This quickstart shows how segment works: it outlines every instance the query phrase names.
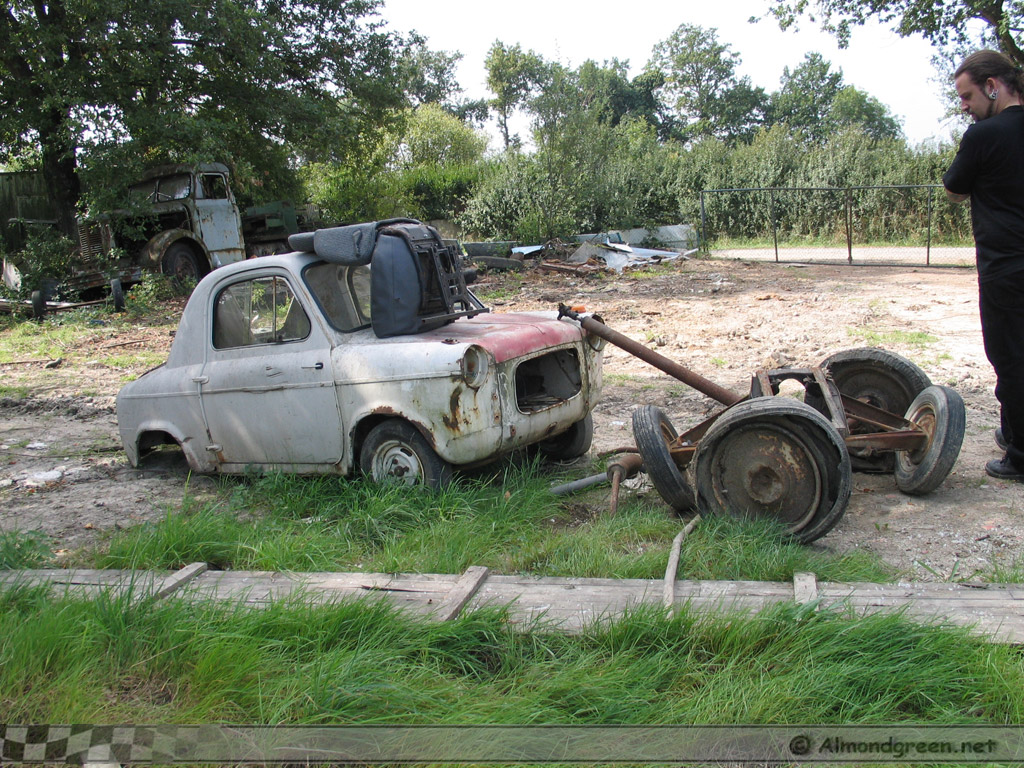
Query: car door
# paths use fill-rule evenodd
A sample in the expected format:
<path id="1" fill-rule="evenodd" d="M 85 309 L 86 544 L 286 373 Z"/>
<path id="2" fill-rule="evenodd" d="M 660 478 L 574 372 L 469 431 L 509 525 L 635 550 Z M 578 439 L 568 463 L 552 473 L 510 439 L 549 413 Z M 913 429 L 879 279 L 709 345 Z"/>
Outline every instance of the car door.
<path id="1" fill-rule="evenodd" d="M 201 405 L 215 456 L 223 471 L 239 471 L 250 466 L 301 472 L 318 471 L 341 460 L 343 453 L 343 431 L 331 367 L 331 346 L 325 331 L 312 313 L 316 309 L 301 298 L 286 275 L 270 273 L 241 276 L 212 292 L 210 342 L 200 381 Z"/>

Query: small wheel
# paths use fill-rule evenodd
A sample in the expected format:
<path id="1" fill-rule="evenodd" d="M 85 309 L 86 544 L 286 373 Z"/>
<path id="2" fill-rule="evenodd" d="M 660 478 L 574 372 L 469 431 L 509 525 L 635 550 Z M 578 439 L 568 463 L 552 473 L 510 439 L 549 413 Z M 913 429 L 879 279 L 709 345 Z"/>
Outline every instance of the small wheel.
<path id="1" fill-rule="evenodd" d="M 41 290 L 34 290 L 31 294 L 32 317 L 37 320 L 40 320 L 44 318 L 46 313 L 46 302 L 44 294 Z"/>
<path id="2" fill-rule="evenodd" d="M 824 416 L 806 404 L 785 398 L 763 397 L 746 401 L 731 408 L 712 424 L 698 445 L 695 459 L 698 508 L 706 514 L 726 514 L 736 517 L 767 517 L 784 525 L 787 532 L 803 544 L 813 541 L 827 533 L 840 519 L 848 502 L 852 487 L 849 457 L 844 441 Z"/>
<path id="3" fill-rule="evenodd" d="M 360 466 L 362 471 L 376 482 L 415 485 L 421 484 L 433 489 L 439 489 L 452 479 L 452 466 L 439 457 L 423 436 L 409 423 L 394 418 L 379 424 L 370 431 L 363 443 L 360 453 Z"/>
<path id="4" fill-rule="evenodd" d="M 164 253 L 161 263 L 161 267 L 164 274 L 169 276 L 181 285 L 198 283 L 202 276 L 202 269 L 198 258 L 193 250 L 186 244 L 182 242 L 177 242 L 170 245 Z"/>
<path id="5" fill-rule="evenodd" d="M 659 494 L 667 504 L 677 511 L 686 511 L 696 508 L 696 500 L 693 490 L 680 469 L 673 459 L 668 447 L 677 437 L 677 433 L 667 415 L 660 409 L 652 405 L 645 405 L 634 409 L 632 417 L 633 430 L 638 450 L 644 460 L 644 468 Z"/>
<path id="6" fill-rule="evenodd" d="M 869 347 L 846 350 L 829 356 L 820 364 L 830 375 L 842 394 L 864 402 L 896 415 L 904 414 L 916 395 L 932 384 L 927 374 L 908 359 L 883 349 Z M 892 452 L 877 453 L 867 447 L 850 451 L 852 469 L 865 472 L 887 473 L 893 470 L 895 461 Z M 826 409 L 824 402 L 813 396 L 806 396 L 805 403 L 824 413 Z M 852 434 L 863 434 L 876 431 L 875 426 L 854 424 Z"/>
<path id="7" fill-rule="evenodd" d="M 537 444 L 537 448 L 540 453 L 549 458 L 567 460 L 579 458 L 588 452 L 592 443 L 594 431 L 594 427 L 592 414 L 588 413 L 583 419 L 574 423 L 564 432 Z"/>
<path id="8" fill-rule="evenodd" d="M 965 432 L 966 418 L 964 402 L 959 394 L 949 387 L 934 385 L 923 390 L 908 408 L 905 418 L 921 427 L 929 435 L 926 446 L 915 451 L 896 451 L 894 474 L 897 486 L 902 492 L 912 495 L 923 495 L 937 488 L 948 475 L 958 458 Z"/>
<path id="9" fill-rule="evenodd" d="M 125 310 L 125 298 L 122 284 L 120 279 L 114 277 L 110 283 L 112 300 L 115 311 L 119 312 Z"/>

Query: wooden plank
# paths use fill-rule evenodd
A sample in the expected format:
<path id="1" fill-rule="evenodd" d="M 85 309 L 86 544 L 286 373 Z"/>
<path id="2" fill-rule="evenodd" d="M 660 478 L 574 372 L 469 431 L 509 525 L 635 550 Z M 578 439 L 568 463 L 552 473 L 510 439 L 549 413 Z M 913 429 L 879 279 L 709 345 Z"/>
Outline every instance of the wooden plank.
<path id="1" fill-rule="evenodd" d="M 793 578 L 793 586 L 794 600 L 799 604 L 806 604 L 814 601 L 818 598 L 817 581 L 814 573 L 804 572 L 795 572 Z"/>
<path id="2" fill-rule="evenodd" d="M 476 593 L 487 578 L 489 571 L 488 567 L 478 566 L 470 566 L 456 584 L 448 593 L 437 610 L 437 618 L 442 621 L 448 621 L 457 617 L 463 608 Z"/>
<path id="3" fill-rule="evenodd" d="M 161 599 L 168 596 L 182 587 L 206 571 L 208 567 L 207 563 L 195 562 L 184 567 L 175 573 L 163 579 L 162 583 L 154 594 L 154 598 Z"/>

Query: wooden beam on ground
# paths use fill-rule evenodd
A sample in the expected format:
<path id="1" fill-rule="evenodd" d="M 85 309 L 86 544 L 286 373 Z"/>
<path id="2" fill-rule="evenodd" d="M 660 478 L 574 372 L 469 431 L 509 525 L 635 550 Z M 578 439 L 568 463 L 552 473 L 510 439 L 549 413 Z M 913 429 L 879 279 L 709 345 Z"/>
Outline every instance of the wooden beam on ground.
<path id="1" fill-rule="evenodd" d="M 472 598 L 489 575 L 489 568 L 481 566 L 470 566 L 442 602 L 437 611 L 437 618 L 443 621 L 449 621 L 455 619 L 466 605 Z"/>

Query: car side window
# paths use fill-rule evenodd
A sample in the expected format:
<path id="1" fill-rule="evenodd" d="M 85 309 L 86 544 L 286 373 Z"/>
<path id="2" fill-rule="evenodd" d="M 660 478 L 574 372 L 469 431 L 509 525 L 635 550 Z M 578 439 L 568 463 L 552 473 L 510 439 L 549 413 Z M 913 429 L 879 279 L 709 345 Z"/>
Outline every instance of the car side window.
<path id="1" fill-rule="evenodd" d="M 201 178 L 200 188 L 203 199 L 227 199 L 227 184 L 225 178 L 219 174 L 204 174 Z"/>
<path id="2" fill-rule="evenodd" d="M 315 297 L 328 321 L 335 329 L 346 332 L 364 327 L 370 323 L 370 303 L 369 299 L 370 271 L 368 266 L 345 266 L 324 262 L 308 267 L 303 273 L 306 284 Z"/>
<path id="3" fill-rule="evenodd" d="M 267 276 L 235 283 L 221 290 L 216 300 L 213 322 L 213 343 L 215 348 L 223 349 L 261 344 L 299 341 L 308 337 L 311 330 L 309 318 L 285 278 Z"/>

